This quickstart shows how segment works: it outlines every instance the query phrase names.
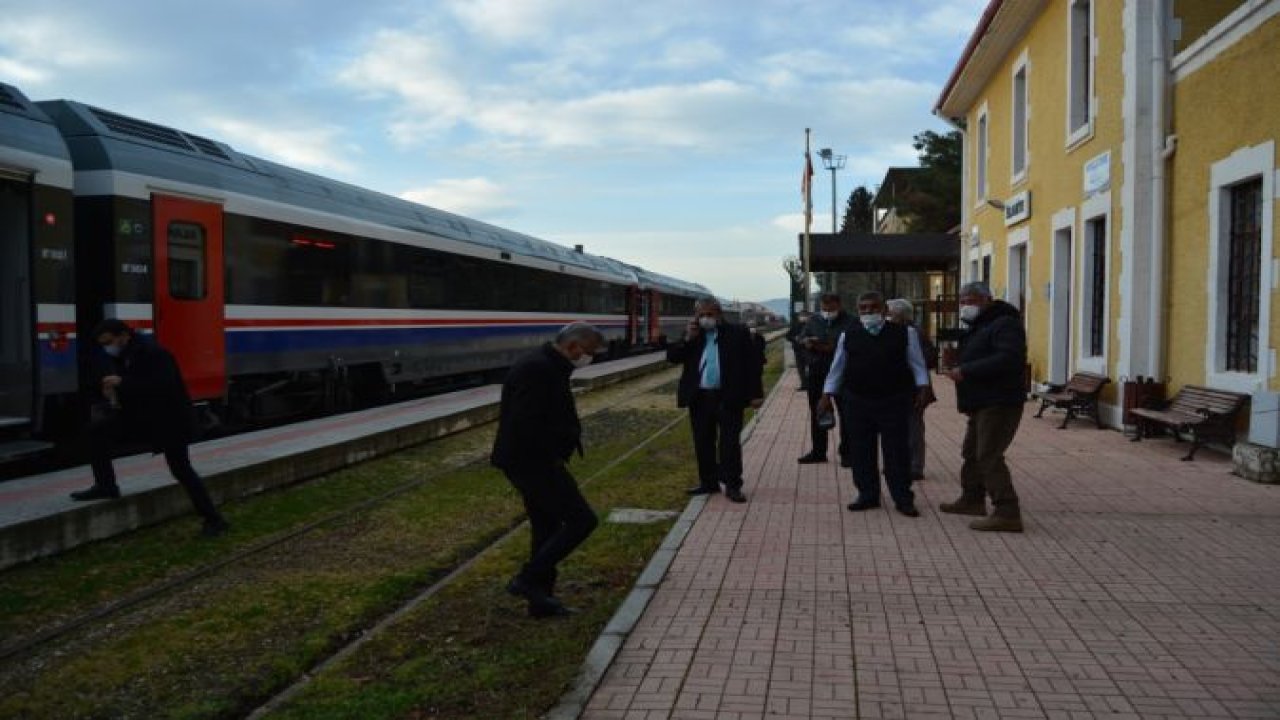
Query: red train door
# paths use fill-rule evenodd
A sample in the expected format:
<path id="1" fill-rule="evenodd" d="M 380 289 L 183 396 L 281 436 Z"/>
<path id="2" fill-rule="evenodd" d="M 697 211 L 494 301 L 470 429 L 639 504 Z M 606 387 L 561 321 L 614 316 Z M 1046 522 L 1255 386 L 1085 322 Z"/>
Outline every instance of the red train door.
<path id="1" fill-rule="evenodd" d="M 648 327 L 649 342 L 656 344 L 660 342 L 661 336 L 661 327 L 660 323 L 661 307 L 661 293 L 657 290 L 653 289 L 649 291 L 647 307 Z"/>
<path id="2" fill-rule="evenodd" d="M 172 353 L 178 362 L 192 399 L 207 399 L 223 396 L 226 384 L 224 321 L 223 219 L 221 205 L 153 194 L 154 326 L 157 341 Z"/>

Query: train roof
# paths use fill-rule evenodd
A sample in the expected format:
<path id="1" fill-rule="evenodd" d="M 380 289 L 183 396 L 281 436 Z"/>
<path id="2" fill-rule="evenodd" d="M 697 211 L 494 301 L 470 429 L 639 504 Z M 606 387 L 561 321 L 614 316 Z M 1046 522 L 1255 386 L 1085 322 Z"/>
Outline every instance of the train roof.
<path id="1" fill-rule="evenodd" d="M 52 120 L 16 88 L 0 82 L 0 137 L 3 141 L 0 151 L 0 164 L 13 169 L 32 172 L 36 183 L 66 188 L 72 188 L 71 159 L 66 147 Z"/>
<path id="2" fill-rule="evenodd" d="M 73 101 L 55 100 L 36 103 L 57 124 L 75 160 L 77 170 L 112 170 L 157 177 L 245 194 L 270 201 L 351 217 L 393 228 L 430 235 L 616 276 L 619 282 L 635 282 L 635 275 L 623 263 L 571 249 L 534 237 L 360 187 L 327 178 L 236 151 L 227 144 Z"/>
<path id="3" fill-rule="evenodd" d="M 679 279 L 649 270 L 635 265 L 625 264 L 635 273 L 641 285 L 648 287 L 655 287 L 662 291 L 700 297 L 711 296 L 711 291 L 699 284 Z"/>

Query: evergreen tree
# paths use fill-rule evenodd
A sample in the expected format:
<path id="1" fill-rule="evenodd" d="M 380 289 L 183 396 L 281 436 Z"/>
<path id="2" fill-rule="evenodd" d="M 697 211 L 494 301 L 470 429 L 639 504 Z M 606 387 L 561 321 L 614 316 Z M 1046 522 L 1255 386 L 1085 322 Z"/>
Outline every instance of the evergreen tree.
<path id="1" fill-rule="evenodd" d="M 913 184 L 912 191 L 898 197 L 899 214 L 903 216 L 909 230 L 913 232 L 945 232 L 956 226 L 961 219 L 962 137 L 958 129 L 942 134 L 927 130 L 913 136 L 913 146 L 918 152 L 922 172 Z"/>
<path id="2" fill-rule="evenodd" d="M 865 186 L 860 186 L 853 190 L 848 199 L 841 228 L 841 235 L 847 235 L 853 233 L 870 233 L 874 231 L 872 200 L 874 196 Z"/>

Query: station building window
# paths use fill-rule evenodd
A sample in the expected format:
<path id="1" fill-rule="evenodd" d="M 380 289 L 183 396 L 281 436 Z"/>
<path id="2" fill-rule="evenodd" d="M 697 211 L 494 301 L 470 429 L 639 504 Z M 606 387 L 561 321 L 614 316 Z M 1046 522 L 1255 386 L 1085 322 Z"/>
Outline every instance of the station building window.
<path id="1" fill-rule="evenodd" d="M 1212 289 L 1209 295 L 1206 385 L 1249 394 L 1265 386 L 1274 370 L 1270 349 L 1272 271 L 1275 182 L 1274 140 L 1237 151 L 1211 166 L 1208 210 L 1210 239 L 1208 287 Z"/>
<path id="2" fill-rule="evenodd" d="M 1011 182 L 1015 184 L 1025 179 L 1028 165 L 1029 146 L 1028 63 L 1025 50 L 1015 67 L 1012 82 L 1012 95 L 1011 132 L 1012 146 L 1011 151 L 1012 165 Z"/>
<path id="3" fill-rule="evenodd" d="M 1092 0 L 1072 0 L 1069 4 L 1067 61 L 1068 65 L 1067 130 L 1067 144 L 1072 145 L 1084 139 L 1091 133 L 1094 108 L 1093 98 L 1095 41 L 1094 36 L 1094 6 Z"/>

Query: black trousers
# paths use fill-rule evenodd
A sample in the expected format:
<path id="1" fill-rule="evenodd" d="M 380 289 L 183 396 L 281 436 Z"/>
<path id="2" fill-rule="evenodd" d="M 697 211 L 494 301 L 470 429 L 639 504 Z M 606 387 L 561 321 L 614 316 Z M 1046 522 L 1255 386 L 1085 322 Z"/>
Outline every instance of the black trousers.
<path id="1" fill-rule="evenodd" d="M 810 382 L 807 391 L 810 415 L 811 449 L 814 454 L 823 456 L 827 455 L 829 444 L 828 438 L 830 431 L 819 428 L 817 406 L 823 395 L 823 388 L 828 374 L 827 369 L 811 368 L 809 372 Z M 839 457 L 843 460 L 847 454 L 847 446 L 844 429 L 845 415 L 844 403 L 837 397 L 835 404 L 835 411 L 839 419 L 837 434 L 839 441 L 837 450 Z"/>
<path id="2" fill-rule="evenodd" d="M 114 448 L 133 439 L 126 423 L 120 417 L 111 417 L 92 422 L 86 430 L 86 439 L 95 485 L 109 489 L 118 490 L 112 458 Z M 191 464 L 188 443 L 180 440 L 165 442 L 161 448 L 171 474 L 185 489 L 197 513 L 210 522 L 223 522 L 222 517 L 216 508 L 203 481 Z"/>
<path id="3" fill-rule="evenodd" d="M 591 535 L 598 525 L 597 515 L 582 495 L 574 478 L 563 464 L 555 464 L 541 468 L 504 469 L 504 474 L 521 495 L 531 526 L 531 545 L 530 558 L 520 572 L 520 579 L 553 595 L 557 574 L 557 565 Z"/>
<path id="4" fill-rule="evenodd" d="M 907 392 L 880 398 L 871 398 L 847 395 L 844 399 L 846 430 L 854 483 L 860 501 L 875 502 L 880 501 L 880 475 L 877 454 L 883 454 L 885 481 L 895 505 L 901 507 L 914 504 L 914 496 L 911 489 L 909 427 L 915 393 Z"/>
<path id="5" fill-rule="evenodd" d="M 718 490 L 722 482 L 726 488 L 741 488 L 743 484 L 742 447 L 740 437 L 743 425 L 744 408 L 726 405 L 720 390 L 698 390 L 689 406 L 689 411 L 700 484 L 705 488 Z"/>

